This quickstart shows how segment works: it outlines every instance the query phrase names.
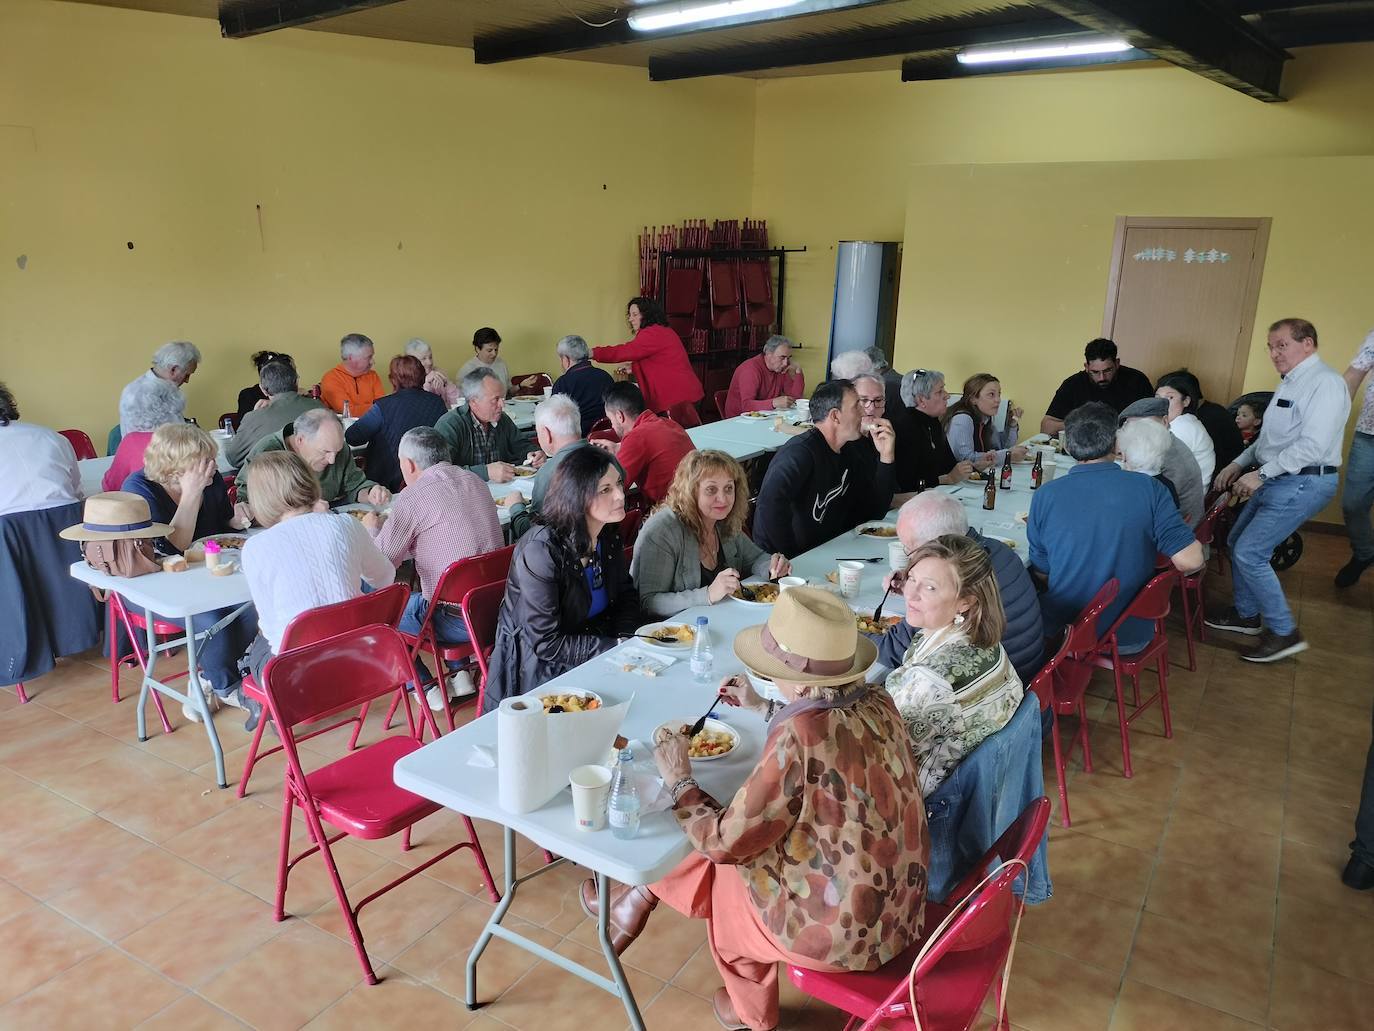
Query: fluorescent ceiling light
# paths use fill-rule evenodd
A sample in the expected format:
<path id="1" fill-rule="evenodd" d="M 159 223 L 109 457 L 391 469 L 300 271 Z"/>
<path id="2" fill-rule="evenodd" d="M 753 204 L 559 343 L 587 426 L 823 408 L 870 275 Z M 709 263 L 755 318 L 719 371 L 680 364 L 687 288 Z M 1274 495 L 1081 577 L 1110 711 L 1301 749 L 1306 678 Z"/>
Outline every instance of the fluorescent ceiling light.
<path id="1" fill-rule="evenodd" d="M 716 0 L 712 2 L 683 2 L 646 7 L 629 15 L 627 19 L 630 28 L 639 31 L 653 31 L 777 10 L 798 5 L 805 0 Z"/>
<path id="2" fill-rule="evenodd" d="M 958 63 L 969 65 L 1029 61 L 1051 60 L 1090 55 L 1120 53 L 1134 48 L 1123 39 L 1115 38 L 1073 43 L 1037 44 L 995 49 L 977 49 L 960 52 L 957 56 Z"/>

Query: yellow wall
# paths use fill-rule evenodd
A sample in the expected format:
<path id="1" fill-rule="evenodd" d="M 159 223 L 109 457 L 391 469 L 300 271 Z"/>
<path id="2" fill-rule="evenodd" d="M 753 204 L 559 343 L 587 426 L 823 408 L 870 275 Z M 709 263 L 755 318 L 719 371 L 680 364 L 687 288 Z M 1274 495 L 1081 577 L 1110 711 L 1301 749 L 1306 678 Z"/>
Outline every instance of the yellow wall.
<path id="1" fill-rule="evenodd" d="M 942 204 L 952 204 L 975 231 L 1028 247 L 1053 222 L 1053 235 L 1074 237 L 1073 260 L 1091 265 L 1043 267 L 1043 285 L 1064 313 L 1055 324 L 1075 346 L 1099 331 L 1115 214 L 1274 215 L 1276 220 L 1259 320 L 1273 317 L 1280 300 L 1311 313 L 1337 353 L 1347 355 L 1354 340 L 1330 335 L 1347 317 L 1356 328 L 1374 320 L 1360 289 L 1330 298 L 1322 251 L 1327 240 L 1307 237 L 1303 226 L 1279 225 L 1280 210 L 1262 207 L 1272 195 L 1251 187 L 1233 195 L 1219 179 L 1205 209 L 1187 176 L 1170 178 L 1175 190 L 1144 189 L 1151 176 L 1143 168 L 1128 182 L 1085 171 L 1098 197 L 1044 183 L 1056 207 L 1037 210 L 998 204 L 987 210 L 966 203 L 960 177 L 982 175 L 967 168 L 946 174 L 919 166 L 1242 159 L 1231 174 L 1263 177 L 1273 157 L 1374 154 L 1374 44 L 1301 49 L 1285 74 L 1286 104 L 1265 105 L 1166 64 L 904 84 L 892 72 L 763 80 L 757 93 L 753 204 L 756 215 L 766 217 L 776 241 L 810 247 L 809 253 L 788 258 L 787 332 L 814 347 L 802 355 L 809 378 L 816 379 L 827 344 L 834 277 L 834 244 L 841 239 L 900 240 L 905 246 L 896 364 L 909 368 L 952 346 L 928 329 L 927 316 L 941 327 L 1019 323 L 1019 311 L 1002 303 L 1001 289 L 1020 290 L 994 253 L 960 265 L 955 294 L 963 303 L 976 296 L 977 307 L 959 306 L 913 277 L 916 269 L 937 267 L 944 248 L 961 257 L 969 232 L 946 233 L 951 221 L 940 217 L 940 233 L 907 211 L 912 183 L 938 183 L 945 192 L 920 208 L 939 217 Z M 977 342 L 984 360 L 950 363 L 952 374 L 1015 357 L 1015 338 L 1000 332 Z M 1293 241 L 1296 234 L 1316 263 L 1284 273 L 1279 235 Z M 1114 209 L 1109 201 L 1149 203 L 1146 209 Z M 1049 402 L 1017 391 L 1031 409 Z M 920 313 L 909 310 L 912 297 L 931 302 Z M 1326 211 L 1327 199 L 1315 192 L 1315 206 Z M 953 273 L 936 277 L 948 287 Z M 1237 213 L 1241 200 L 1255 202 Z"/>
<path id="2" fill-rule="evenodd" d="M 293 30 L 244 41 L 222 41 L 214 21 L 36 0 L 2 0 L 0 17 L 0 377 L 17 393 L 26 420 L 87 429 L 100 445 L 116 417 L 117 393 L 166 339 L 190 338 L 207 354 L 202 370 L 188 385 L 189 411 L 207 424 L 255 377 L 246 356 L 263 346 L 292 352 L 307 383 L 336 360 L 338 337 L 351 330 L 368 333 L 385 359 L 416 334 L 429 340 L 449 371 L 471 356 L 471 332 L 494 324 L 505 338 L 504 355 L 514 372 L 549 368 L 556 337 L 577 331 L 594 344 L 624 341 L 623 303 L 637 290 L 636 234 L 643 223 L 749 213 L 754 84 L 738 78 L 651 85 L 642 70 L 551 60 L 476 68 L 468 51 Z"/>

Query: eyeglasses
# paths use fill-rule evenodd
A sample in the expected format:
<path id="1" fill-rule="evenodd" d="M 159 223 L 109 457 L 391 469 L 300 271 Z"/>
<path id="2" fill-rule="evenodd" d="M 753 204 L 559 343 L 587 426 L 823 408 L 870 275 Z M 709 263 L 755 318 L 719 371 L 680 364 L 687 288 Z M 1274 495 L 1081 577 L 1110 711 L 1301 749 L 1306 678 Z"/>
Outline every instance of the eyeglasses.
<path id="1" fill-rule="evenodd" d="M 869 398 L 859 396 L 858 401 L 861 407 L 872 408 L 883 406 L 885 402 L 885 397 Z"/>

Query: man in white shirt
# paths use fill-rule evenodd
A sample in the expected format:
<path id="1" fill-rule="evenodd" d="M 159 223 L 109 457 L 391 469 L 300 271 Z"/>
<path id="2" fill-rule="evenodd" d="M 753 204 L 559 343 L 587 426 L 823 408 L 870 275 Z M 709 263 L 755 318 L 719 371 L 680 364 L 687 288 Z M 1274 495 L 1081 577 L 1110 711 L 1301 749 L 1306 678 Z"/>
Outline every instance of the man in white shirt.
<path id="1" fill-rule="evenodd" d="M 1290 318 L 1273 323 L 1268 332 L 1269 356 L 1282 379 L 1267 409 L 1259 438 L 1218 474 L 1215 485 L 1248 500 L 1230 534 L 1234 605 L 1218 618 L 1205 620 L 1210 628 L 1261 637 L 1258 645 L 1240 658 L 1253 662 L 1272 662 L 1307 649 L 1270 562 L 1274 548 L 1329 503 L 1336 493 L 1344 427 L 1350 408 L 1350 394 L 1342 377 L 1319 359 L 1316 327 L 1306 320 Z"/>
<path id="2" fill-rule="evenodd" d="M 1374 532 L 1371 528 L 1370 512 L 1374 502 L 1374 389 L 1366 389 L 1348 458 L 1342 502 L 1343 512 L 1352 550 L 1352 558 L 1335 576 L 1335 586 L 1343 588 L 1353 586 L 1365 570 L 1374 564 Z M 1374 330 L 1367 335 L 1360 350 L 1343 375 L 1353 400 L 1369 370 L 1374 367 Z"/>
<path id="3" fill-rule="evenodd" d="M 138 406 L 140 397 L 149 393 L 161 392 L 176 395 L 197 369 L 202 357 L 197 347 L 188 341 L 171 341 L 160 348 L 153 355 L 150 370 L 126 385 L 121 394 L 119 407 L 121 431 L 127 433 L 141 427 L 132 425 L 128 416 L 131 410 Z"/>

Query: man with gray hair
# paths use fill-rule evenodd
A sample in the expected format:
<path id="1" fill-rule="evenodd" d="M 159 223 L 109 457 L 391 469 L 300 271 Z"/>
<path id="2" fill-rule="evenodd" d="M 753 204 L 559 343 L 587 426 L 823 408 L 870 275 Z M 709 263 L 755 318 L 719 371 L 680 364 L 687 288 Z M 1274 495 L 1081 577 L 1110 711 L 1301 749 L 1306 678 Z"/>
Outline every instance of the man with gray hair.
<path id="1" fill-rule="evenodd" d="M 150 370 L 125 386 L 120 394 L 119 409 L 121 435 L 155 427 L 144 427 L 147 419 L 139 416 L 153 410 L 164 411 L 172 407 L 179 407 L 177 419 L 184 413 L 185 401 L 180 392 L 180 387 L 188 381 L 197 369 L 202 357 L 195 345 L 187 341 L 172 341 L 159 348 L 152 357 Z"/>
<path id="2" fill-rule="evenodd" d="M 475 474 L 450 463 L 449 443 L 432 427 L 418 427 L 408 430 L 399 441 L 398 458 L 405 489 L 396 495 L 389 516 L 384 523 L 373 513 L 363 519 L 378 547 L 396 567 L 413 558 L 421 589 L 411 595 L 398 627 L 402 632 L 418 636 L 444 570 L 457 560 L 498 550 L 504 543 L 495 505 L 487 487 Z M 435 604 L 430 625 L 440 646 L 461 645 L 469 640 L 459 606 L 451 600 Z M 459 662 L 449 662 L 448 697 L 455 698 L 474 693 L 471 677 Z M 437 683 L 427 690 L 427 701 L 434 711 L 444 711 L 444 693 Z M 417 656 L 417 672 L 425 683 L 430 679 L 429 672 Z"/>
<path id="3" fill-rule="evenodd" d="M 1177 504 L 1185 522 L 1195 528 L 1204 514 L 1206 489 L 1198 463 L 1191 450 L 1182 440 L 1170 433 L 1170 439 L 1159 470 L 1173 487 L 1177 497 Z M 1118 416 L 1118 426 L 1123 427 L 1136 419 L 1149 419 L 1167 428 L 1166 419 L 1169 403 L 1163 398 L 1149 397 L 1132 402 Z"/>
<path id="4" fill-rule="evenodd" d="M 831 361 L 832 376 L 854 380 L 866 376 L 872 376 L 882 384 L 884 395 L 884 416 L 891 425 L 895 442 L 895 466 L 899 492 L 909 492 L 920 488 L 915 471 L 917 441 L 916 436 L 917 424 L 902 399 L 900 377 L 885 376 L 882 370 L 887 364 L 885 356 L 880 348 L 872 348 L 842 352 Z M 875 352 L 881 361 L 875 363 L 874 356 Z"/>
<path id="5" fill-rule="evenodd" d="M 785 336 L 773 335 L 765 343 L 761 353 L 742 362 L 733 373 L 721 415 L 726 419 L 753 411 L 787 410 L 805 395 L 805 379 L 801 369 L 793 359 L 794 343 Z"/>
<path id="6" fill-rule="evenodd" d="M 897 522 L 898 537 L 908 554 L 937 537 L 952 535 L 969 537 L 987 553 L 991 561 L 1006 619 L 1002 643 L 1023 684 L 1029 684 L 1041 668 L 1043 656 L 1043 624 L 1037 592 L 1025 565 L 1011 548 L 970 528 L 965 508 L 957 499 L 941 491 L 926 491 L 907 501 L 900 509 Z M 901 665 L 916 629 L 904 620 L 892 627 L 886 634 L 873 638 L 879 647 L 879 661 L 893 670 Z M 900 592 L 904 574 L 894 574 L 890 579 L 892 590 Z"/>
<path id="7" fill-rule="evenodd" d="M 1098 634 L 1104 633 L 1156 572 L 1157 556 L 1168 555 L 1176 569 L 1189 574 L 1204 565 L 1203 550 L 1162 484 L 1118 467 L 1115 461 L 1117 414 L 1108 403 L 1088 402 L 1068 413 L 1064 427 L 1066 449 L 1077 464 L 1036 491 L 1032 498 L 1027 528 L 1032 576 L 1045 585 L 1040 601 L 1047 636 L 1057 636 L 1111 579 L 1119 581 L 1119 593 L 1098 620 Z M 1134 618 L 1124 621 L 1117 635 L 1121 653 L 1137 653 L 1153 640 L 1153 622 Z"/>
<path id="8" fill-rule="evenodd" d="M 512 419 L 504 413 L 505 386 L 499 376 L 489 367 L 478 367 L 462 377 L 460 385 L 466 403 L 441 417 L 434 427 L 449 444 L 453 464 L 466 468 L 484 481 L 507 483 L 514 479 L 516 462 L 537 468 L 545 459 L 542 453 L 525 451 L 518 431 Z"/>
<path id="9" fill-rule="evenodd" d="M 361 418 L 385 392 L 381 379 L 373 368 L 375 348 L 373 342 L 363 334 L 349 333 L 340 340 L 341 363 L 325 373 L 320 382 L 322 400 L 332 411 L 346 417 Z"/>
<path id="10" fill-rule="evenodd" d="M 568 395 L 577 405 L 583 432 L 589 432 L 594 425 L 605 417 L 603 396 L 615 381 L 610 374 L 591 363 L 589 344 L 579 335 L 566 335 L 557 342 L 555 350 L 562 373 L 553 383 L 552 395 Z"/>
<path id="11" fill-rule="evenodd" d="M 262 438 L 278 431 L 309 411 L 324 408 L 321 403 L 308 395 L 298 393 L 298 379 L 296 369 L 287 362 L 268 362 L 259 372 L 259 384 L 268 404 L 245 414 L 234 435 L 225 446 L 226 458 L 236 469 L 242 466 L 253 448 Z"/>
<path id="12" fill-rule="evenodd" d="M 942 421 L 948 407 L 949 398 L 943 372 L 931 369 L 915 369 L 903 375 L 900 393 L 904 409 L 908 411 L 913 426 L 911 453 L 907 472 L 911 479 L 910 489 L 923 490 L 940 485 L 961 483 L 975 475 L 972 462 L 956 460 L 948 442 Z"/>
<path id="13" fill-rule="evenodd" d="M 355 463 L 345 440 L 343 427 L 338 417 L 323 407 L 305 412 L 276 432 L 263 437 L 250 451 L 245 464 L 250 464 L 258 455 L 271 451 L 289 450 L 301 457 L 316 475 L 320 483 L 322 499 L 331 507 L 355 503 L 385 505 L 392 498 L 389 490 L 368 479 Z M 247 501 L 247 476 L 240 476 L 237 481 L 240 500 Z"/>

